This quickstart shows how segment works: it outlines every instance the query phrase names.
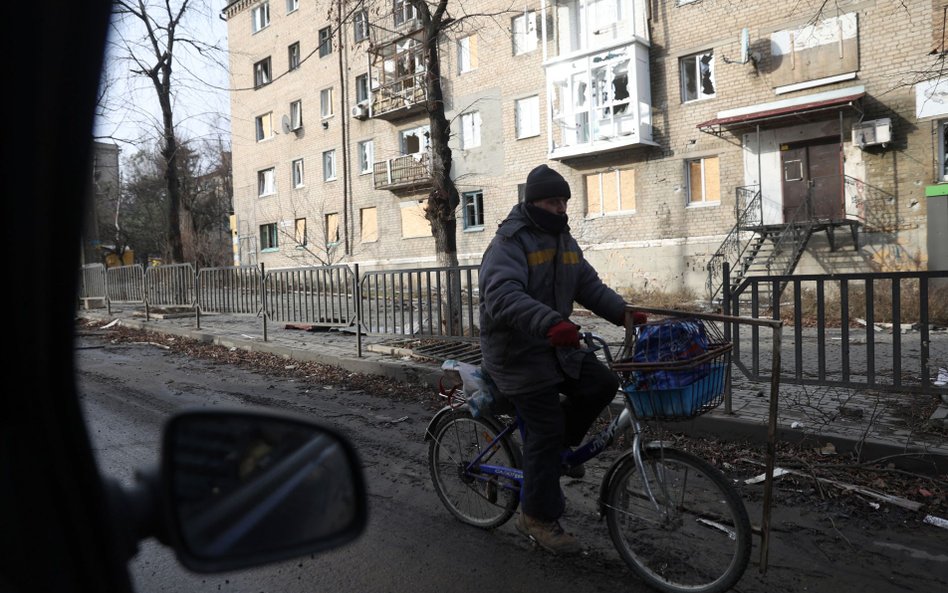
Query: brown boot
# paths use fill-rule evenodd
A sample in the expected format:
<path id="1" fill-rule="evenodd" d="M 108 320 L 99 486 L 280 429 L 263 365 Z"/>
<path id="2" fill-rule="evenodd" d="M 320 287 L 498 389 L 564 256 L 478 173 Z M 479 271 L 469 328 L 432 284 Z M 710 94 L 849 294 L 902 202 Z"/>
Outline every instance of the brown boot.
<path id="1" fill-rule="evenodd" d="M 581 547 L 574 536 L 564 531 L 558 521 L 547 522 L 532 518 L 521 512 L 516 520 L 516 529 L 546 550 L 554 554 L 575 554 L 581 551 Z"/>

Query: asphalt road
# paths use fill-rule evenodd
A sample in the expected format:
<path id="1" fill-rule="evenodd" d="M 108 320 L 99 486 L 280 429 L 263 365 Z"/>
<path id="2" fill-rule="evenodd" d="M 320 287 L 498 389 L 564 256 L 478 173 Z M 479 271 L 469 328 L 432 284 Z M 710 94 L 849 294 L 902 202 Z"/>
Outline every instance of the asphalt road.
<path id="1" fill-rule="evenodd" d="M 588 550 L 582 557 L 559 559 L 536 550 L 515 531 L 512 521 L 491 533 L 457 523 L 442 506 L 429 481 L 423 433 L 431 412 L 421 403 L 404 402 L 288 378 L 275 378 L 227 365 L 187 357 L 144 344 L 110 344 L 97 337 L 82 336 L 77 344 L 79 387 L 93 443 L 104 472 L 130 483 L 135 469 L 157 461 L 161 421 L 182 406 L 263 406 L 296 411 L 332 424 L 352 438 L 361 455 L 369 487 L 370 521 L 366 533 L 357 542 L 327 553 L 250 570 L 214 575 L 196 575 L 179 566 L 169 551 L 155 542 L 146 542 L 129 567 L 138 591 L 303 592 L 327 591 L 441 593 L 472 593 L 490 589 L 526 593 L 649 591 L 622 563 L 610 542 L 605 524 L 597 520 L 593 507 L 600 479 L 616 451 L 589 463 L 584 480 L 564 482 L 567 499 L 566 528 L 577 533 Z M 755 540 L 752 563 L 737 589 L 748 592 L 779 592 L 874 593 L 948 590 L 948 530 L 922 524 L 916 516 L 888 506 L 856 513 L 789 485 L 777 489 L 770 563 L 766 575 L 758 572 L 759 540 Z M 759 491 L 747 486 L 744 492 L 753 523 L 760 521 Z"/>

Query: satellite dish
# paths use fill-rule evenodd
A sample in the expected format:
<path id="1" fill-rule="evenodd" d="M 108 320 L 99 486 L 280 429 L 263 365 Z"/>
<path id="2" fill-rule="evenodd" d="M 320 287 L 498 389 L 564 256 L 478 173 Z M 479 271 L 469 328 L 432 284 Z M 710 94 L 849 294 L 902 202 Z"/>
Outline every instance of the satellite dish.
<path id="1" fill-rule="evenodd" d="M 282 118 L 282 129 L 284 134 L 288 134 L 291 130 L 290 125 L 290 120 L 288 115 L 284 115 Z"/>
<path id="2" fill-rule="evenodd" d="M 740 63 L 745 64 L 748 62 L 750 49 L 749 33 L 749 29 L 745 27 L 741 29 L 740 38 Z"/>

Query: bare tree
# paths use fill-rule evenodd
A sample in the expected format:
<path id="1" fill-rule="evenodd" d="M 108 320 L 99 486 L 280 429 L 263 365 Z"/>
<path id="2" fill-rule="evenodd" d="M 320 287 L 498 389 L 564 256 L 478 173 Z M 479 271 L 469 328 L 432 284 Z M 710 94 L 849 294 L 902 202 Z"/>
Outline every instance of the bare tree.
<path id="1" fill-rule="evenodd" d="M 197 35 L 190 34 L 185 27 L 185 17 L 210 9 L 205 3 L 188 0 L 116 0 L 114 11 L 112 45 L 110 52 L 117 60 L 130 63 L 129 70 L 133 75 L 146 78 L 154 91 L 160 112 L 155 123 L 163 164 L 167 206 L 166 240 L 171 261 L 185 262 L 185 252 L 182 237 L 182 210 L 183 200 L 180 162 L 181 150 L 174 109 L 176 97 L 184 89 L 176 70 L 180 63 L 177 54 L 183 51 L 222 64 L 218 58 L 224 51 Z"/>

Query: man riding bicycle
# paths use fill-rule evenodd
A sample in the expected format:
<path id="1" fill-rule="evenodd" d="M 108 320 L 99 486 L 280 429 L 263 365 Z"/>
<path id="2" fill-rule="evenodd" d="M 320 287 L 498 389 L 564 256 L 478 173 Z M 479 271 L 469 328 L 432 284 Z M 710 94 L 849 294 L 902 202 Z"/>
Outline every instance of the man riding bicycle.
<path id="1" fill-rule="evenodd" d="M 578 446 L 602 410 L 617 395 L 618 377 L 591 352 L 580 348 L 578 326 L 570 321 L 574 301 L 615 325 L 624 325 L 626 303 L 621 296 L 603 283 L 569 232 L 566 210 L 571 194 L 569 185 L 561 175 L 544 164 L 533 169 L 527 177 L 523 202 L 513 207 L 486 250 L 479 271 L 480 309 L 480 340 L 483 370 L 493 379 L 502 394 L 512 401 L 525 425 L 521 511 L 516 523 L 518 530 L 552 553 L 575 553 L 581 549 L 575 537 L 562 529 L 559 521 L 566 505 L 559 481 L 562 474 L 581 477 L 583 468 L 562 468 L 560 459 L 564 448 Z M 561 405 L 560 394 L 566 395 Z"/>

